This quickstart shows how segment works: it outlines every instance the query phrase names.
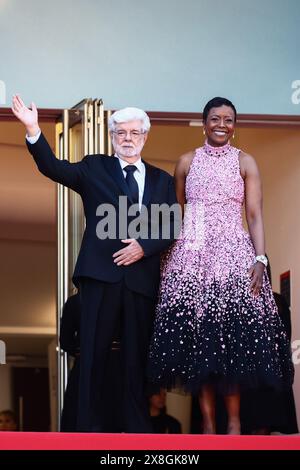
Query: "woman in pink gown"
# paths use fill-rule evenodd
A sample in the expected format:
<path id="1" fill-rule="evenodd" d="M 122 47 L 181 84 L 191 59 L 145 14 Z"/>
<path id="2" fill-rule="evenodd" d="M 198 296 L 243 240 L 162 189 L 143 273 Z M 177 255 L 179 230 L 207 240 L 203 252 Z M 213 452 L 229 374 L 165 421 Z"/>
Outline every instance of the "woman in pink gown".
<path id="1" fill-rule="evenodd" d="M 230 142 L 233 137 L 236 119 L 236 109 L 230 101 L 224 98 L 215 98 L 208 102 L 203 111 L 203 123 L 206 140 L 203 146 L 181 157 L 175 171 L 176 190 L 179 203 L 184 207 L 183 227 L 180 237 L 166 254 L 162 264 L 162 275 L 153 336 L 150 347 L 149 372 L 150 381 L 164 387 L 183 386 L 185 390 L 199 395 L 199 402 L 203 418 L 203 433 L 215 433 L 215 395 L 217 391 L 223 394 L 228 417 L 227 433 L 240 434 L 240 390 L 267 387 L 278 389 L 290 388 L 293 380 L 293 369 L 288 339 L 281 323 L 265 268 L 266 263 L 262 214 L 262 196 L 259 172 L 253 157 L 232 146 Z M 242 222 L 242 208 L 244 200 L 249 233 L 244 230 Z"/>

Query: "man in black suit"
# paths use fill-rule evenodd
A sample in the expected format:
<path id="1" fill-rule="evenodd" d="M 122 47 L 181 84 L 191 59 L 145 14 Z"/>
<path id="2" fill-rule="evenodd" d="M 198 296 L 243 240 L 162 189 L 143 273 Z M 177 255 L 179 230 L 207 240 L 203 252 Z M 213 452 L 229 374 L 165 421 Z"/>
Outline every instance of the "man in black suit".
<path id="1" fill-rule="evenodd" d="M 147 139 L 150 123 L 147 113 L 137 108 L 126 108 L 116 112 L 110 117 L 109 125 L 115 154 L 112 158 L 105 155 L 90 155 L 73 164 L 57 159 L 39 128 L 37 108 L 32 102 L 31 109 L 27 108 L 19 96 L 14 96 L 12 109 L 15 115 L 26 127 L 28 148 L 41 172 L 47 177 L 72 189 L 81 195 L 86 219 L 86 228 L 73 277 L 74 284 L 80 286 L 81 306 L 80 347 L 80 373 L 77 430 L 87 432 L 105 432 L 102 416 L 105 405 L 102 394 L 107 373 L 108 355 L 115 335 L 120 335 L 123 379 L 122 418 L 125 432 L 152 432 L 145 392 L 145 368 L 159 281 L 160 253 L 170 245 L 174 238 L 174 213 L 169 218 L 148 216 L 155 205 L 165 204 L 168 208 L 177 202 L 172 177 L 165 172 L 141 160 L 141 151 Z M 132 210 L 136 209 L 141 216 L 138 225 L 131 214 L 125 218 L 127 212 L 123 207 L 127 202 Z M 134 227 L 140 228 L 139 235 L 133 237 Z M 107 217 L 108 209 L 111 217 Z"/>

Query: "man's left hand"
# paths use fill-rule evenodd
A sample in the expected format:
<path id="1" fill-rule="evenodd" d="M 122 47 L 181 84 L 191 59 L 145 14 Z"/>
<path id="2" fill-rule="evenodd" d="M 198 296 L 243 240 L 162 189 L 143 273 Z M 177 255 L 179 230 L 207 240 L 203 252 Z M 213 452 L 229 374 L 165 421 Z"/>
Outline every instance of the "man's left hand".
<path id="1" fill-rule="evenodd" d="M 144 253 L 143 249 L 139 243 L 134 239 L 126 239 L 121 241 L 123 242 L 121 243 L 126 243 L 127 245 L 126 247 L 113 254 L 114 262 L 115 263 L 119 266 L 123 265 L 126 266 L 131 264 L 137 261 L 143 257 Z"/>

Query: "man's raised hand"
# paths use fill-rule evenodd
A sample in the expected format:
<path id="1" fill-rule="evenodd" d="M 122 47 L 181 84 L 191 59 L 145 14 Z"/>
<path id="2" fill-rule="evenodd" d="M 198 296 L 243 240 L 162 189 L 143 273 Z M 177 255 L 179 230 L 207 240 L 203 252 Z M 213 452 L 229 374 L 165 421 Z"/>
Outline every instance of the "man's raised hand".
<path id="1" fill-rule="evenodd" d="M 37 135 L 40 130 L 38 123 L 38 114 L 36 106 L 32 101 L 31 105 L 31 109 L 26 106 L 19 95 L 14 95 L 12 102 L 12 110 L 15 116 L 23 123 L 26 128 L 27 133 L 29 136 L 33 136 Z"/>

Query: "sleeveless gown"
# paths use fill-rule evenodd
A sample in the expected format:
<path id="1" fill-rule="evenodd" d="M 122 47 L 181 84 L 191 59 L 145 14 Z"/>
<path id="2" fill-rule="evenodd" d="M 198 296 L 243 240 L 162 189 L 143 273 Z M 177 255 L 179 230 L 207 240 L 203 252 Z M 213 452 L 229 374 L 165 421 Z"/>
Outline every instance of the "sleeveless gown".
<path id="1" fill-rule="evenodd" d="M 291 387 L 293 379 L 293 368 L 289 342 L 280 320 L 266 271 L 260 295 L 255 298 L 250 290 L 250 277 L 248 272 L 255 260 L 255 251 L 249 234 L 244 230 L 242 222 L 242 208 L 244 200 L 244 182 L 240 174 L 239 161 L 239 150 L 227 144 L 219 149 L 206 144 L 196 150 L 186 181 L 186 205 L 183 226 L 179 238 L 167 252 L 162 261 L 160 290 L 149 357 L 148 374 L 150 382 L 166 387 L 181 386 L 187 391 L 198 393 L 201 385 L 212 382 L 216 385 L 221 393 L 232 393 L 235 387 L 251 387 L 269 386 L 279 389 Z"/>

